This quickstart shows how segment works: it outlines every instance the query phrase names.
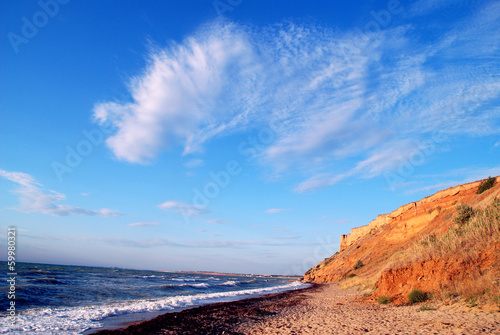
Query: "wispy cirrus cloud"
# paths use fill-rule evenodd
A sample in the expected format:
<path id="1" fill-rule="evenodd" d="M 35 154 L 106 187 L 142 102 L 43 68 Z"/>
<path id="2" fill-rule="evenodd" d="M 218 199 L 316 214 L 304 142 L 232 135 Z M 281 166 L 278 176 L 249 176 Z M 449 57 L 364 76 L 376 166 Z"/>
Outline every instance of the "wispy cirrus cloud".
<path id="1" fill-rule="evenodd" d="M 11 192 L 19 195 L 19 207 L 13 208 L 18 211 L 28 213 L 39 213 L 56 216 L 65 216 L 82 215 L 91 216 L 114 217 L 124 215 L 116 211 L 104 208 L 97 210 L 91 210 L 80 207 L 58 204 L 58 202 L 66 200 L 66 195 L 50 190 L 44 189 L 42 185 L 36 179 L 30 175 L 22 172 L 11 172 L 0 169 L 0 176 L 13 182 L 17 183 L 20 187 Z"/>
<path id="2" fill-rule="evenodd" d="M 274 214 L 286 212 L 291 210 L 292 209 L 276 208 L 271 208 L 264 211 L 269 214 Z"/>
<path id="3" fill-rule="evenodd" d="M 166 211 L 170 211 L 178 213 L 192 217 L 210 213 L 208 210 L 192 204 L 178 201 L 167 201 L 157 206 L 161 209 Z"/>
<path id="4" fill-rule="evenodd" d="M 405 192 L 409 194 L 413 194 L 423 192 L 428 193 L 431 191 L 437 191 L 463 184 L 472 182 L 490 177 L 495 177 L 500 176 L 500 166 L 495 167 L 490 167 L 486 168 L 482 167 L 468 168 L 462 168 L 435 175 L 429 175 L 421 176 L 419 182 L 414 183 L 407 185 L 406 184 L 398 185 L 399 188 L 406 189 Z"/>
<path id="5" fill-rule="evenodd" d="M 458 20 L 433 38 L 422 39 L 417 35 L 411 20 L 399 26 L 395 23 L 386 30 L 365 34 L 354 31 L 336 31 L 311 24 L 283 23 L 264 28 L 259 28 L 221 21 L 205 26 L 181 43 L 151 51 L 149 66 L 130 85 L 131 102 L 102 102 L 94 107 L 94 117 L 99 122 L 111 121 L 116 126 L 116 133 L 107 139 L 107 144 L 117 157 L 130 162 L 145 163 L 152 161 L 162 150 L 175 145 L 183 146 L 185 155 L 203 150 L 205 142 L 217 136 L 228 136 L 239 131 L 250 131 L 267 124 L 273 132 L 273 138 L 259 153 L 258 162 L 279 172 L 295 167 L 311 176 L 295 187 L 295 191 L 304 192 L 330 186 L 349 178 L 371 178 L 393 169 L 416 148 L 415 144 L 435 132 L 464 136 L 481 136 L 499 133 L 499 111 L 500 83 L 492 73 L 498 73 L 500 42 L 490 37 L 500 35 L 500 4 L 491 1 L 466 18 Z M 450 1 L 433 2 L 420 1 L 421 15 L 450 4 Z"/>
<path id="6" fill-rule="evenodd" d="M 160 223 L 155 221 L 156 222 L 137 222 L 128 224 L 128 226 L 135 227 L 147 227 L 156 226 Z"/>
<path id="7" fill-rule="evenodd" d="M 225 225 L 232 224 L 231 222 L 223 219 L 217 218 L 213 219 L 210 219 L 205 221 L 205 223 L 210 224 L 220 224 Z"/>
<path id="8" fill-rule="evenodd" d="M 276 227 L 274 228 L 270 228 L 270 230 L 274 231 L 285 232 L 289 232 L 290 230 L 289 228 L 281 227 Z"/>

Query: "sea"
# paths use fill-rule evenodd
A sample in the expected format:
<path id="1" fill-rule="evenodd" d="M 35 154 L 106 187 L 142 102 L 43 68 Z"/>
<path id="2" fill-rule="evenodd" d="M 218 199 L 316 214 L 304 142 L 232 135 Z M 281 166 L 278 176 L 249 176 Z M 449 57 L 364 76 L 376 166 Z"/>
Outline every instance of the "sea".
<path id="1" fill-rule="evenodd" d="M 116 327 L 121 322 L 147 319 L 157 315 L 217 302 L 238 300 L 268 294 L 303 288 L 309 285 L 285 277 L 258 275 L 223 275 L 202 273 L 170 272 L 108 268 L 21 263 L 16 263 L 15 288 L 15 299 L 8 299 L 10 289 L 8 271 L 0 273 L 2 296 L 0 303 L 0 334 L 87 334 L 111 325 Z M 8 310 L 11 301 L 15 301 L 16 315 L 11 324 Z M 7 270 L 7 262 L 0 262 L 0 267 Z"/>

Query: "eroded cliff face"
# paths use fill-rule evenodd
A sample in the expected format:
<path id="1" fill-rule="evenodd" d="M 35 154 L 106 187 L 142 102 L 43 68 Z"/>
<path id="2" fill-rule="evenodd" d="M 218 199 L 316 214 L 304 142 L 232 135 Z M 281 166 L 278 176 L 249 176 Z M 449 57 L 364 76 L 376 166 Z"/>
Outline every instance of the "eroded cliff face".
<path id="1" fill-rule="evenodd" d="M 500 180 L 498 176 L 493 188 L 481 194 L 476 193 L 482 181 L 474 182 L 450 188 L 436 193 L 419 201 L 407 204 L 388 214 L 380 215 L 366 226 L 352 229 L 350 234 L 341 236 L 341 244 L 339 252 L 315 266 L 304 275 L 303 281 L 320 283 L 337 281 L 345 278 L 352 273 L 359 277 L 369 278 L 374 283 L 384 274 L 389 278 L 392 274 L 386 274 L 393 265 L 395 257 L 414 244 L 417 238 L 433 233 L 442 235 L 453 222 L 452 218 L 456 213 L 456 205 L 464 202 L 477 208 L 484 207 L 496 197 L 500 197 Z M 354 271 L 354 266 L 360 260 L 364 265 Z M 407 277 L 401 276 L 401 280 L 411 280 Z M 386 289 L 380 286 L 381 291 Z"/>

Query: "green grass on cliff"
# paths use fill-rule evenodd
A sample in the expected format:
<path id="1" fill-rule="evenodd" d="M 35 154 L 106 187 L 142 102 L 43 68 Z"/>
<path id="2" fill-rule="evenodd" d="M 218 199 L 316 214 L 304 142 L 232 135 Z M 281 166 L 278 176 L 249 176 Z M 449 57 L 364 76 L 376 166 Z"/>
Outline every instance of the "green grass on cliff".
<path id="1" fill-rule="evenodd" d="M 493 177 L 490 176 L 489 178 L 482 182 L 479 188 L 478 189 L 477 194 L 480 194 L 493 187 L 497 178 Z"/>

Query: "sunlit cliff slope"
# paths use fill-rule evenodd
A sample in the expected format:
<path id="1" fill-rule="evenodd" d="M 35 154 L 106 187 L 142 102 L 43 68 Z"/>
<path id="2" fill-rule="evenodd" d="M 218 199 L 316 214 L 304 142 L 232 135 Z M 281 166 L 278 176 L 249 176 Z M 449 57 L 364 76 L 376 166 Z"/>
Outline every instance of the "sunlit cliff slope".
<path id="1" fill-rule="evenodd" d="M 472 295 L 481 293 L 481 287 L 491 293 L 496 284 L 497 276 L 500 282 L 499 260 L 500 240 L 499 216 L 500 208 L 500 177 L 490 178 L 491 188 L 479 194 L 478 189 L 486 180 L 469 183 L 440 191 L 419 201 L 407 204 L 388 214 L 380 215 L 366 226 L 352 229 L 350 234 L 341 236 L 340 251 L 308 271 L 302 279 L 307 282 L 319 282 L 352 281 L 372 288 L 373 292 L 372 298 L 386 296 L 397 302 L 404 302 L 409 292 L 415 288 L 440 296 L 467 293 Z M 470 283 L 476 283 L 486 281 L 478 288 Z"/>

